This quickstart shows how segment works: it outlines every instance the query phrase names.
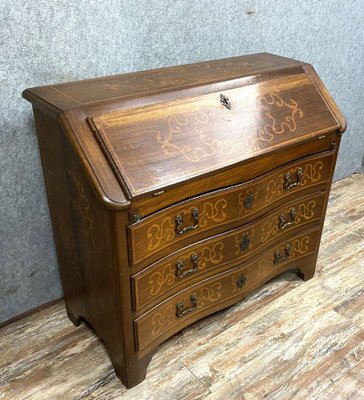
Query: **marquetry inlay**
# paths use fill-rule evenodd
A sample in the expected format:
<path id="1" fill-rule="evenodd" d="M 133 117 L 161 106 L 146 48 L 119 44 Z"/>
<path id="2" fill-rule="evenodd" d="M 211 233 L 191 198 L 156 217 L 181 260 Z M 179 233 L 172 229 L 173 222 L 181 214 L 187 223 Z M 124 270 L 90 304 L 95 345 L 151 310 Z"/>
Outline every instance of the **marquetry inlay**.
<path id="1" fill-rule="evenodd" d="M 326 206 L 341 137 L 346 127 L 345 120 L 311 65 L 279 56 L 264 53 L 114 76 L 26 89 L 22 96 L 32 102 L 68 315 L 76 325 L 83 319 L 94 327 L 106 346 L 117 374 L 128 389 L 145 378 L 147 366 L 156 347 L 172 335 L 195 321 L 235 303 L 281 272 L 294 268 L 304 280 L 313 277 Z M 240 353 L 235 358 L 244 359 Z"/>

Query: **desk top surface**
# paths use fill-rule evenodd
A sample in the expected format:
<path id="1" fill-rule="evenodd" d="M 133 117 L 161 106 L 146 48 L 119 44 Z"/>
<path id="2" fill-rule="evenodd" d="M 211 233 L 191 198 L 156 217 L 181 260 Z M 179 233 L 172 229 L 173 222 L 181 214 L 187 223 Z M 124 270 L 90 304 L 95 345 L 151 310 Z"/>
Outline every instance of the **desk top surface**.
<path id="1" fill-rule="evenodd" d="M 345 120 L 311 66 L 301 62 L 264 53 L 114 76 L 28 89 L 23 94 L 26 99 L 64 115 L 70 132 L 76 137 L 90 164 L 93 173 L 98 174 L 106 161 L 121 185 L 126 198 L 130 199 L 204 176 L 213 172 L 250 159 L 257 159 L 264 154 L 317 137 L 327 132 L 345 129 Z M 95 159 L 96 152 L 89 149 L 98 147 L 102 150 Z M 101 152 L 106 159 L 100 160 Z"/>

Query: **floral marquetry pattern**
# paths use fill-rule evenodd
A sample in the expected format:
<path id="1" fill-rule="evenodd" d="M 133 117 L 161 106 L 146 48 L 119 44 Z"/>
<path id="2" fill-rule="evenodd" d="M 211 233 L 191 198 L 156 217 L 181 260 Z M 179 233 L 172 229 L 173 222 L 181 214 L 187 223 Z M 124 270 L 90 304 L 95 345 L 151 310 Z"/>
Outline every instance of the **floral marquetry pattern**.
<path id="1" fill-rule="evenodd" d="M 266 186 L 266 201 L 268 202 L 280 197 L 285 193 L 284 184 L 285 178 L 285 174 L 294 175 L 298 167 L 296 167 L 284 172 L 277 177 L 269 181 Z M 302 177 L 300 182 L 300 186 L 302 187 L 308 184 L 312 184 L 316 183 L 320 181 L 322 177 L 322 171 L 324 166 L 323 162 L 321 160 L 311 163 L 306 163 L 303 167 L 303 172 Z"/>
<path id="2" fill-rule="evenodd" d="M 224 257 L 223 255 L 224 245 L 222 242 L 218 242 L 213 245 L 204 247 L 201 251 L 201 255 L 199 257 L 199 261 L 198 266 L 199 270 L 203 270 L 208 266 L 211 264 L 215 265 L 222 262 Z"/>
<path id="3" fill-rule="evenodd" d="M 225 211 L 227 207 L 227 199 L 220 199 L 213 203 L 208 202 L 204 203 L 202 211 L 200 215 L 200 220 L 199 225 L 202 227 L 206 227 L 210 221 L 218 223 L 224 221 L 226 217 Z"/>
<path id="4" fill-rule="evenodd" d="M 272 142 L 275 135 L 279 135 L 288 132 L 294 132 L 297 127 L 297 121 L 303 117 L 303 111 L 298 107 L 298 102 L 292 99 L 285 101 L 276 93 L 271 93 L 258 99 L 261 108 L 265 111 L 266 121 L 263 126 L 263 127 L 258 130 L 258 140 Z M 285 112 L 283 118 L 281 115 L 282 108 Z"/>
<path id="5" fill-rule="evenodd" d="M 167 217 L 160 223 L 151 225 L 147 232 L 147 236 L 149 240 L 148 243 L 148 250 L 153 250 L 157 249 L 162 242 L 168 242 L 172 241 L 175 236 L 175 222 L 172 217 Z"/>
<path id="6" fill-rule="evenodd" d="M 170 262 L 161 269 L 156 270 L 151 274 L 148 282 L 150 287 L 149 294 L 153 296 L 159 294 L 163 288 L 166 289 L 174 285 L 178 279 L 176 273 L 176 262 Z M 208 267 L 222 262 L 223 258 L 222 252 L 224 248 L 224 243 L 218 242 L 210 246 L 203 247 L 197 254 L 198 271 L 203 271 Z M 190 254 L 179 257 L 182 262 L 189 263 Z"/>
<path id="7" fill-rule="evenodd" d="M 310 200 L 310 201 L 299 204 L 296 208 L 295 225 L 305 221 L 308 221 L 313 218 L 315 214 L 315 209 L 318 203 L 314 200 Z M 279 225 L 279 216 L 277 215 L 271 219 L 265 222 L 262 228 L 261 242 L 263 243 L 267 240 L 277 235 L 280 230 Z M 281 214 L 288 214 L 292 208 L 291 206 L 290 208 L 283 210 Z"/>
<path id="8" fill-rule="evenodd" d="M 312 164 L 307 164 L 305 167 L 301 181 L 301 185 L 305 185 L 308 183 L 315 183 L 319 181 L 320 181 L 323 168 L 323 162 L 321 161 L 317 161 L 316 163 Z"/>
<path id="9" fill-rule="evenodd" d="M 309 249 L 310 236 L 304 236 L 304 237 L 297 239 L 293 240 L 292 245 L 292 249 L 290 255 L 290 257 L 294 257 L 297 255 L 302 255 L 306 254 Z"/>
<path id="10" fill-rule="evenodd" d="M 154 314 L 151 321 L 151 334 L 152 336 L 156 336 L 162 333 L 163 329 L 164 330 L 175 323 L 176 318 L 175 311 L 173 304 L 170 304 L 161 311 Z"/>
<path id="11" fill-rule="evenodd" d="M 334 155 L 330 153 L 319 157 L 311 157 L 292 163 L 288 166 L 263 175 L 246 184 L 236 186 L 227 190 L 221 190 L 207 194 L 193 200 L 189 200 L 182 204 L 177 204 L 160 213 L 144 218 L 130 227 L 130 231 L 133 250 L 132 255 L 134 264 L 150 257 L 157 252 L 183 239 L 188 239 L 207 231 L 211 228 L 215 230 L 231 222 L 236 224 L 252 214 L 257 214 L 265 209 L 272 210 L 275 203 L 309 188 L 314 185 L 323 185 L 327 182 Z M 299 223 L 303 216 L 307 221 L 312 210 L 318 218 L 317 207 L 321 207 L 322 200 L 315 207 L 311 202 L 306 210 L 301 209 L 299 214 L 290 226 Z M 266 236 L 277 234 L 276 221 L 264 221 Z M 286 216 L 286 222 L 292 221 L 289 209 Z M 177 230 L 176 220 L 177 216 L 181 222 Z M 178 234 L 186 228 L 186 234 Z M 294 205 L 297 212 L 298 205 Z M 299 175 L 296 171 L 302 171 Z"/>
<path id="12" fill-rule="evenodd" d="M 201 108 L 198 110 L 182 114 L 174 113 L 168 118 L 168 122 L 164 128 L 159 130 L 155 133 L 155 137 L 165 155 L 172 156 L 179 154 L 191 162 L 198 162 L 207 157 L 219 155 L 245 154 L 250 151 L 246 144 L 246 140 L 229 140 L 226 136 L 224 139 L 218 138 L 210 132 L 212 126 L 217 125 L 221 119 L 220 110 L 217 108 Z M 245 115 L 250 113 L 252 119 L 260 121 L 260 125 L 256 127 L 257 131 L 254 137 L 256 142 L 254 146 L 258 149 L 263 142 L 271 142 L 279 135 L 296 131 L 298 122 L 303 116 L 303 112 L 299 107 L 298 102 L 293 99 L 284 99 L 278 94 L 273 92 L 262 96 L 258 96 L 256 100 L 256 106 L 253 110 L 253 115 L 251 110 L 245 110 L 243 104 L 236 104 L 235 107 L 241 107 L 242 113 Z M 181 142 L 178 137 L 189 132 L 193 132 L 194 136 L 199 138 L 198 145 L 192 145 Z M 240 137 L 245 138 L 244 132 L 242 131 Z M 225 127 L 229 130 L 229 124 Z"/>
<path id="13" fill-rule="evenodd" d="M 298 224 L 302 222 L 303 221 L 307 221 L 311 219 L 312 219 L 315 214 L 315 208 L 317 204 L 315 200 L 311 200 L 306 203 L 301 203 L 298 207 L 297 216 L 296 214 L 295 222 Z M 288 210 L 284 211 L 288 213 Z"/>
<path id="14" fill-rule="evenodd" d="M 157 312 L 156 311 L 151 319 L 151 336 L 157 336 L 167 330 L 176 323 L 178 319 L 176 316 L 176 307 L 174 303 L 170 303 Z M 209 285 L 201 287 L 194 292 L 197 298 L 197 308 L 203 307 L 216 302 L 220 299 L 222 295 L 221 291 L 222 287 L 222 282 L 214 282 Z"/>
<path id="15" fill-rule="evenodd" d="M 221 298 L 222 294 L 221 293 L 222 283 L 220 282 L 216 282 L 211 285 L 202 287 L 198 292 L 200 293 L 197 295 L 198 303 L 198 307 L 202 307 L 211 303 L 213 303 L 217 301 Z"/>
<path id="16" fill-rule="evenodd" d="M 217 311 L 219 303 L 224 306 L 228 300 L 239 297 L 272 277 L 284 267 L 288 268 L 289 263 L 309 255 L 316 250 L 319 233 L 317 228 L 315 231 L 293 238 L 287 242 L 282 242 L 276 246 L 271 247 L 256 259 L 247 264 L 224 273 L 213 278 L 212 282 L 199 284 L 182 294 L 175 295 L 143 315 L 137 323 L 138 334 L 143 340 L 139 343 L 140 349 L 155 341 L 157 337 L 163 335 L 168 331 L 175 331 L 184 326 L 189 316 L 199 316 L 206 315 L 206 311 L 212 308 Z M 181 304 L 184 314 L 179 313 Z"/>
<path id="17" fill-rule="evenodd" d="M 209 131 L 212 119 L 216 119 L 216 111 L 209 109 L 204 109 L 194 112 L 186 113 L 182 115 L 172 115 L 168 121 L 168 131 L 166 134 L 160 130 L 156 134 L 156 139 L 161 145 L 162 150 L 164 154 L 172 156 L 179 153 L 185 157 L 189 162 L 197 162 L 205 158 L 220 154 L 229 155 L 244 151 L 246 147 L 243 142 L 235 142 L 231 140 L 222 140 L 209 137 Z M 200 146 L 182 145 L 177 145 L 175 137 L 188 130 L 192 130 L 199 138 Z"/>
<path id="18" fill-rule="evenodd" d="M 149 282 L 150 287 L 149 294 L 153 296 L 158 294 L 162 288 L 166 286 L 170 286 L 174 284 L 176 280 L 176 266 L 171 263 L 166 265 L 160 270 L 158 270 L 152 273 L 150 277 Z"/>
<path id="19" fill-rule="evenodd" d="M 262 280 L 265 280 L 274 270 L 275 266 L 272 260 L 275 256 L 269 253 L 252 263 L 253 265 L 244 269 L 240 272 L 233 274 L 231 278 L 231 294 L 235 295 L 247 288 Z M 300 256 L 304 255 L 310 251 L 313 251 L 310 248 L 310 236 L 303 236 L 303 237 L 295 239 L 291 242 L 290 247 L 291 248 L 289 256 L 287 260 L 295 258 L 296 256 Z M 246 284 L 240 288 L 238 284 L 237 286 L 238 279 L 243 275 L 246 279 Z M 254 279 L 252 282 L 249 277 L 253 269 L 254 271 Z"/>

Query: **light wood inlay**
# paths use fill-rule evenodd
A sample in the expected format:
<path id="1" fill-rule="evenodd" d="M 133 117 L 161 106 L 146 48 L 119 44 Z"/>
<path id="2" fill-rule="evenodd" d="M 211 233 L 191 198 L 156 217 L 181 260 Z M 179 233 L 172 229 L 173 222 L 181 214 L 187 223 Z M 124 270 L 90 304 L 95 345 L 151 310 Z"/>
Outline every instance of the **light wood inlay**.
<path id="1" fill-rule="evenodd" d="M 304 229 L 306 224 L 318 224 L 322 214 L 325 195 L 319 192 L 318 194 L 304 197 L 286 204 L 252 223 L 224 233 L 203 241 L 175 253 L 171 256 L 159 261 L 132 277 L 132 282 L 135 301 L 135 306 L 137 310 L 145 305 L 160 302 L 168 291 L 189 286 L 203 275 L 207 277 L 227 269 L 225 264 L 229 263 L 229 269 L 235 263 L 241 263 L 254 255 L 259 255 L 267 244 L 282 237 L 294 229 L 299 228 Z M 290 222 L 292 209 L 296 212 L 293 224 L 280 229 L 280 219 L 282 215 Z M 182 277 L 177 276 L 177 263 L 182 263 L 184 272 L 194 267 L 197 268 L 194 272 Z M 246 250 L 241 248 L 244 237 L 248 242 Z M 192 261 L 194 256 L 196 260 L 194 265 Z"/>
<path id="2" fill-rule="evenodd" d="M 327 203 L 341 138 L 346 126 L 345 120 L 315 72 L 304 63 L 271 55 L 254 55 L 112 77 L 25 90 L 22 95 L 32 103 L 53 226 L 68 318 L 77 326 L 84 320 L 97 332 L 108 352 L 117 375 L 126 388 L 133 388 L 145 379 L 148 366 L 160 343 L 189 324 L 242 300 L 260 286 L 289 268 L 295 268 L 300 278 L 307 281 L 314 276 Z M 188 258 L 189 266 L 176 259 L 177 277 L 187 276 L 201 267 L 201 272 L 178 286 L 173 284 L 167 259 L 177 256 Z M 155 269 L 156 274 L 141 282 L 137 278 Z M 250 231 L 241 237 L 229 235 L 249 227 Z M 231 241 L 211 244 L 217 237 Z M 189 253 L 193 246 L 198 253 Z"/>
<path id="3" fill-rule="evenodd" d="M 301 75 L 257 84 L 155 105 L 115 112 L 91 118 L 96 133 L 104 146 L 116 172 L 127 186 L 132 196 L 138 195 L 165 187 L 259 155 L 289 142 L 293 143 L 323 131 L 333 131 L 340 126 L 318 93 L 316 87 L 306 75 Z M 220 95 L 226 96 L 232 103 L 230 111 L 221 104 Z M 141 162 L 144 173 L 140 174 Z"/>
<path id="4" fill-rule="evenodd" d="M 319 232 L 317 228 L 313 231 L 306 231 L 302 234 L 277 243 L 265 251 L 263 256 L 257 258 L 252 262 L 224 272 L 198 284 L 190 286 L 188 284 L 186 289 L 171 297 L 165 302 L 158 305 L 135 321 L 137 350 L 141 351 L 151 344 L 156 345 L 173 332 L 174 333 L 201 317 L 223 308 L 237 300 L 246 297 L 247 293 L 273 276 L 287 268 L 287 264 L 298 266 L 302 264 L 301 258 L 315 252 L 318 246 Z M 176 316 L 176 306 L 177 302 L 183 302 L 183 308 L 188 309 L 192 306 L 191 299 L 192 294 L 196 296 L 196 306 L 193 311 L 180 318 Z M 286 258 L 279 263 L 274 262 L 274 251 L 278 251 Z M 241 288 L 236 289 L 239 276 L 244 276 L 245 282 Z M 285 248 L 288 244 L 291 248 L 290 255 L 285 255 Z"/>
<path id="5" fill-rule="evenodd" d="M 195 242 L 194 237 L 204 232 L 205 237 L 209 234 L 209 230 L 216 228 L 222 229 L 228 224 L 237 223 L 245 218 L 261 212 L 266 208 L 271 209 L 273 205 L 305 189 L 312 188 L 316 185 L 325 183 L 329 179 L 330 171 L 333 160 L 333 154 L 328 152 L 303 159 L 292 163 L 288 166 L 273 171 L 249 182 L 231 187 L 225 190 L 219 190 L 175 205 L 159 212 L 153 214 L 139 222 L 130 226 L 129 235 L 131 246 L 130 262 L 134 265 L 148 258 L 153 258 L 154 253 L 160 255 L 162 250 L 181 242 L 186 244 Z M 175 220 L 177 215 L 182 215 L 185 226 L 193 224 L 192 213 L 194 209 L 199 210 L 199 227 L 183 235 L 176 235 L 175 230 L 176 224 Z M 284 189 L 285 175 L 290 174 L 294 177 L 298 168 L 303 170 L 302 179 L 300 185 L 288 190 Z M 252 195 L 251 205 L 246 207 L 243 202 Z"/>
<path id="6" fill-rule="evenodd" d="M 266 398 L 284 400 L 296 399 L 301 400 L 358 400 L 364 398 L 364 332 L 363 319 L 364 255 L 364 175 L 357 175 L 333 184 L 322 241 L 315 279 L 303 283 L 293 272 L 288 271 L 257 290 L 244 301 L 195 323 L 164 343 L 154 357 L 148 369 L 146 381 L 127 391 L 115 374 L 103 345 L 93 331 L 84 324 L 77 328 L 67 319 L 63 302 L 0 329 L 0 396 L 1 400 L 96 399 L 169 400 L 173 398 L 219 400 L 225 398 L 233 400 Z"/>

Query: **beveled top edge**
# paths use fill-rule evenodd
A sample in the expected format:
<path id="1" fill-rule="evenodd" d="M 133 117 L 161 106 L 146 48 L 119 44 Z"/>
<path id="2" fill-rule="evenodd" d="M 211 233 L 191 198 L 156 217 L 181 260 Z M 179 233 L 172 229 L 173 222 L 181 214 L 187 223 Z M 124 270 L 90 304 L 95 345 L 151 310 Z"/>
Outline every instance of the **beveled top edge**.
<path id="1" fill-rule="evenodd" d="M 164 93 L 199 86 L 203 86 L 219 82 L 234 80 L 243 77 L 254 76 L 264 73 L 284 68 L 289 68 L 306 65 L 306 63 L 288 58 L 268 53 L 253 54 L 192 63 L 133 72 L 109 76 L 73 81 L 50 85 L 28 88 L 23 93 L 23 97 L 32 102 L 36 102 L 37 98 L 48 103 L 57 110 L 62 111 L 74 108 L 81 108 L 99 103 L 131 98 L 147 96 L 158 93 Z M 182 77 L 189 74 L 197 76 L 191 76 L 183 82 Z M 206 78 L 206 70 L 211 74 Z M 248 66 L 248 70 L 243 69 Z"/>

